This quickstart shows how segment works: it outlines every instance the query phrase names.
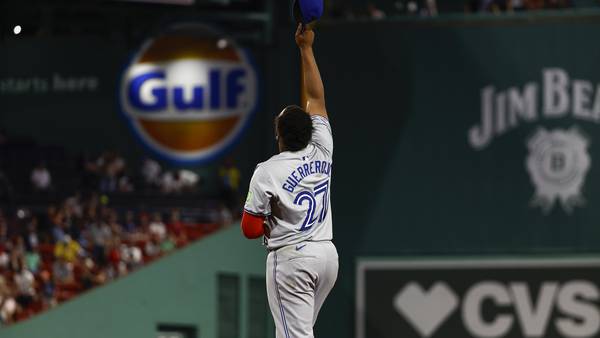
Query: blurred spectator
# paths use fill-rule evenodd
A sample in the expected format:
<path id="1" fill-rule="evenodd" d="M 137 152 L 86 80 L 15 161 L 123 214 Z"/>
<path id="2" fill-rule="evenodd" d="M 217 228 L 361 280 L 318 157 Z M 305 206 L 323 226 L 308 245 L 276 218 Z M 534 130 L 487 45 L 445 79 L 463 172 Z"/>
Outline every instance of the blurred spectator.
<path id="1" fill-rule="evenodd" d="M 134 212 L 130 210 L 128 210 L 126 214 L 126 216 L 124 226 L 124 230 L 128 232 L 128 233 L 132 233 L 136 231 L 137 229 L 137 225 L 136 225 Z"/>
<path id="2" fill-rule="evenodd" d="M 174 236 L 170 234 L 160 243 L 160 248 L 162 253 L 168 253 L 172 251 L 176 248 L 176 240 Z"/>
<path id="3" fill-rule="evenodd" d="M 224 205 L 222 205 L 220 211 L 221 211 L 220 216 L 220 223 L 223 225 L 230 225 L 233 221 L 233 216 L 229 208 L 228 208 Z M 236 213 L 236 215 L 240 215 L 242 213 L 240 212 L 238 213 Z"/>
<path id="4" fill-rule="evenodd" d="M 376 7 L 373 3 L 368 3 L 367 5 L 367 9 L 369 16 L 371 19 L 380 20 L 385 18 L 386 16 L 384 12 Z"/>
<path id="5" fill-rule="evenodd" d="M 100 185 L 100 191 L 105 192 L 112 192 L 117 191 L 119 178 L 124 172 L 125 168 L 125 160 L 121 157 L 115 152 L 110 151 L 105 153 L 96 161 L 96 166 L 98 169 L 101 176 Z"/>
<path id="6" fill-rule="evenodd" d="M 240 171 L 237 167 L 232 159 L 228 158 L 219 169 L 219 174 L 222 183 L 225 188 L 236 192 L 239 190 L 240 182 Z"/>
<path id="7" fill-rule="evenodd" d="M 521 11 L 525 9 L 525 1 L 527 0 L 508 0 L 507 2 L 507 6 L 509 11 Z"/>
<path id="8" fill-rule="evenodd" d="M 1 211 L 0 212 L 0 243 L 5 243 L 9 240 L 8 233 L 8 225 L 6 219 Z"/>
<path id="9" fill-rule="evenodd" d="M 219 174 L 224 190 L 224 195 L 223 197 L 228 207 L 232 209 L 236 213 L 240 207 L 239 202 L 240 172 L 240 171 L 236 166 L 231 158 L 228 158 L 219 169 Z"/>
<path id="10" fill-rule="evenodd" d="M 134 191 L 134 187 L 129 176 L 123 174 L 119 177 L 118 182 L 118 191 L 122 193 L 132 192 Z"/>
<path id="11" fill-rule="evenodd" d="M 157 187 L 160 183 L 160 179 L 161 169 L 160 164 L 156 161 L 147 157 L 143 162 L 141 170 L 141 173 L 145 183 L 146 187 Z"/>
<path id="12" fill-rule="evenodd" d="M 18 306 L 8 285 L 4 277 L 0 274 L 0 324 L 11 324 L 17 311 Z"/>
<path id="13" fill-rule="evenodd" d="M 67 262 L 72 263 L 76 262 L 79 256 L 82 256 L 84 252 L 78 242 L 72 239 L 69 235 L 65 235 L 62 241 L 60 241 L 55 244 L 54 253 L 55 257 L 62 259 Z"/>
<path id="14" fill-rule="evenodd" d="M 32 252 L 37 251 L 39 243 L 38 230 L 38 218 L 34 216 L 29 220 L 26 231 L 24 235 L 25 248 L 27 252 Z"/>
<path id="15" fill-rule="evenodd" d="M 194 192 L 196 188 L 201 182 L 201 177 L 196 173 L 192 171 L 183 169 L 179 171 L 179 175 L 180 175 L 184 190 L 190 192 Z"/>
<path id="16" fill-rule="evenodd" d="M 146 212 L 141 212 L 139 215 L 139 225 L 134 232 L 130 234 L 129 238 L 130 237 L 132 241 L 144 242 L 148 240 L 150 236 L 150 232 L 149 228 L 150 224 L 150 215 Z"/>
<path id="17" fill-rule="evenodd" d="M 8 269 L 10 261 L 10 257 L 9 255 L 4 248 L 0 248 L 0 270 L 4 270 Z"/>
<path id="18" fill-rule="evenodd" d="M 169 233 L 173 235 L 175 239 L 175 242 L 179 245 L 184 245 L 187 241 L 187 236 L 185 226 L 180 218 L 180 213 L 178 209 L 173 209 L 171 213 L 168 225 L 167 226 Z"/>
<path id="19" fill-rule="evenodd" d="M 86 290 L 98 285 L 101 285 L 107 282 L 107 276 L 104 270 L 95 265 L 94 261 L 90 258 L 86 258 L 82 267 L 82 271 L 81 280 L 83 289 Z"/>
<path id="20" fill-rule="evenodd" d="M 26 252 L 24 259 L 26 268 L 30 271 L 34 273 L 37 273 L 39 269 L 41 261 L 41 259 L 40 255 L 36 252 L 28 252 L 27 254 Z"/>
<path id="21" fill-rule="evenodd" d="M 146 244 L 144 248 L 145 255 L 151 258 L 154 258 L 160 255 L 161 251 L 160 246 L 160 242 L 157 235 L 153 235 L 150 240 L 146 242 Z"/>
<path id="22" fill-rule="evenodd" d="M 121 255 L 121 244 L 119 238 L 115 237 L 111 241 L 109 245 L 108 257 L 110 264 L 109 272 L 112 279 L 116 278 L 117 276 L 121 276 L 126 275 L 128 271 L 127 266 L 124 261 L 129 258 Z M 128 254 L 128 250 L 124 253 Z"/>
<path id="23" fill-rule="evenodd" d="M 116 211 L 112 210 L 108 210 L 108 225 L 112 233 L 113 238 L 114 237 L 121 237 L 123 232 L 122 226 L 121 225 L 118 221 L 118 215 Z"/>
<path id="24" fill-rule="evenodd" d="M 142 265 L 143 261 L 143 257 L 142 252 L 140 248 L 136 246 L 133 246 L 129 247 L 129 259 L 128 263 L 131 265 L 131 269 L 137 268 L 138 267 Z"/>
<path id="25" fill-rule="evenodd" d="M 83 290 L 87 290 L 93 287 L 98 284 L 103 284 L 101 283 L 97 283 L 97 281 L 93 272 L 94 266 L 93 260 L 87 257 L 82 265 L 81 278 L 81 282 Z"/>
<path id="26" fill-rule="evenodd" d="M 45 164 L 41 161 L 33 170 L 31 174 L 31 181 L 34 191 L 48 191 L 51 187 L 52 182 L 51 175 Z"/>
<path id="27" fill-rule="evenodd" d="M 97 221 L 92 221 L 88 227 L 90 232 L 93 243 L 93 255 L 94 259 L 98 264 L 103 265 L 106 263 L 106 247 L 110 240 L 112 236 L 112 232 L 109 226 L 105 222 Z"/>
<path id="28" fill-rule="evenodd" d="M 36 294 L 35 287 L 35 279 L 33 273 L 25 268 L 24 264 L 20 263 L 19 268 L 16 272 L 14 276 L 14 282 L 16 287 L 17 295 L 16 299 L 18 304 L 23 308 L 27 308 L 33 301 Z"/>
<path id="29" fill-rule="evenodd" d="M 411 0 L 406 3 L 406 11 L 410 14 L 417 14 L 419 10 L 419 6 L 417 2 L 412 0 Z"/>
<path id="30" fill-rule="evenodd" d="M 25 246 L 23 238 L 21 236 L 13 238 L 13 241 L 11 251 L 14 257 L 14 259 L 18 260 L 12 263 L 13 267 L 19 267 L 22 259 L 24 257 L 26 250 L 25 251 Z"/>
<path id="31" fill-rule="evenodd" d="M 437 8 L 437 4 L 436 0 L 425 0 L 427 15 L 432 16 L 437 16 L 438 12 Z"/>
<path id="32" fill-rule="evenodd" d="M 64 221 L 64 214 L 61 212 L 56 212 L 52 218 L 52 225 L 53 223 L 52 232 L 54 242 L 61 242 L 66 234 L 66 224 Z"/>
<path id="33" fill-rule="evenodd" d="M 161 191 L 166 194 L 175 193 L 180 193 L 183 189 L 183 182 L 180 175 L 178 171 L 168 171 L 163 174 L 161 182 Z"/>
<path id="34" fill-rule="evenodd" d="M 41 258 L 38 252 L 37 235 L 32 228 L 30 223 L 28 226 L 28 231 L 31 231 L 28 236 L 18 237 L 18 247 L 22 247 L 24 252 L 22 253 L 23 261 L 25 268 L 34 273 L 37 273 L 40 265 Z"/>
<path id="35" fill-rule="evenodd" d="M 47 270 L 43 270 L 40 274 L 41 285 L 40 285 L 43 307 L 47 309 L 56 306 L 57 302 L 55 295 L 55 286 L 50 274 Z"/>
<path id="36" fill-rule="evenodd" d="M 52 274 L 54 278 L 54 284 L 59 285 L 69 284 L 74 282 L 73 269 L 73 265 L 65 260 L 61 257 L 57 257 L 53 264 L 52 269 L 53 270 Z"/>
<path id="37" fill-rule="evenodd" d="M 120 243 L 119 252 L 122 262 L 126 264 L 127 270 L 133 270 L 140 266 L 143 262 L 142 260 L 143 258 L 141 250 L 136 246 L 130 246 L 124 243 Z"/>
<path id="38" fill-rule="evenodd" d="M 23 235 L 22 239 L 24 243 L 25 252 L 25 263 L 27 268 L 34 273 L 37 273 L 40 264 L 41 258 L 38 252 L 39 240 L 37 230 L 37 223 L 38 225 L 37 217 L 33 216 L 29 221 L 27 225 L 26 231 Z"/>
<path id="39" fill-rule="evenodd" d="M 78 217 L 82 217 L 83 215 L 83 211 L 81 199 L 81 194 L 80 192 L 76 192 L 75 194 L 70 197 L 66 199 L 64 204 L 67 209 L 75 216 Z"/>
<path id="40" fill-rule="evenodd" d="M 154 213 L 152 222 L 150 223 L 149 228 L 150 234 L 156 236 L 161 242 L 166 236 L 166 227 L 162 220 L 162 217 L 160 213 L 156 212 L 157 213 Z"/>
<path id="41" fill-rule="evenodd" d="M 176 170 L 174 171 L 168 171 L 164 173 L 161 182 L 161 191 L 166 194 L 179 193 L 186 191 L 190 192 L 195 190 L 196 187 L 200 181 L 200 176 L 192 171 L 186 170 Z"/>

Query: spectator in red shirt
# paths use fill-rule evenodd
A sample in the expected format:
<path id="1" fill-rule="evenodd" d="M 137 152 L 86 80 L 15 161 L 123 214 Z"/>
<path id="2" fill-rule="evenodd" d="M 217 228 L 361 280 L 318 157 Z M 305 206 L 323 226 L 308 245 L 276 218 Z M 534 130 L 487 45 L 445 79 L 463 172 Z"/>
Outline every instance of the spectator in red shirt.
<path id="1" fill-rule="evenodd" d="M 167 226 L 169 233 L 173 235 L 175 239 L 177 246 L 181 246 L 187 244 L 187 237 L 185 225 L 180 218 L 180 213 L 178 209 L 174 209 L 171 213 L 169 222 Z"/>

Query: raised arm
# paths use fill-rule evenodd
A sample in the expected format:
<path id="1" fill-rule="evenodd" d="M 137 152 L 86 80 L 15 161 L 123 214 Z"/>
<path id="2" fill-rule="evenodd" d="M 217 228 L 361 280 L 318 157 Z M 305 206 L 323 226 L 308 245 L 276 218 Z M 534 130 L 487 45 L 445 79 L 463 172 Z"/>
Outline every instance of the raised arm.
<path id="1" fill-rule="evenodd" d="M 312 46 L 314 41 L 314 31 L 306 26 L 304 28 L 299 24 L 295 36 L 296 42 L 300 50 L 301 57 L 302 85 L 301 91 L 302 103 L 303 108 L 311 115 L 319 115 L 327 118 L 327 113 L 325 104 L 324 89 L 323 83 L 320 74 L 314 55 Z"/>

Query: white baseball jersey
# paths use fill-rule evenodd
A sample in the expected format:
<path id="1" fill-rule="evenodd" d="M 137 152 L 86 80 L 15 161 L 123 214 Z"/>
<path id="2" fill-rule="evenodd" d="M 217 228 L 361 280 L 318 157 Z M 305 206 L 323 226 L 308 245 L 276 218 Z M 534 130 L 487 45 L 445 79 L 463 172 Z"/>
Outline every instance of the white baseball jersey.
<path id="1" fill-rule="evenodd" d="M 332 240 L 332 222 L 330 197 L 332 168 L 333 140 L 330 125 L 328 119 L 320 116 L 312 116 L 313 131 L 311 140 L 307 147 L 297 152 L 285 151 L 257 165 L 250 183 L 249 191 L 245 206 L 245 211 L 253 215 L 265 216 L 268 227 L 271 231 L 270 238 L 265 238 L 266 245 L 270 250 L 305 241 L 327 241 Z"/>

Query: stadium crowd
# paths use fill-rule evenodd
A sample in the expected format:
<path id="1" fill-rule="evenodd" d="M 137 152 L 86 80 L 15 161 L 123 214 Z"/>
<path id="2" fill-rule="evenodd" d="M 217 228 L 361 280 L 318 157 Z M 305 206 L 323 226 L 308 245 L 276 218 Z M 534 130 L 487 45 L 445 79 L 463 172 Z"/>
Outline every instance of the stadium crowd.
<path id="1" fill-rule="evenodd" d="M 157 211 L 131 210 L 120 211 L 103 203 L 100 195 L 94 193 L 84 198 L 80 194 L 76 194 L 38 214 L 25 209 L 18 209 L 12 217 L 0 209 L 0 323 L 9 324 L 51 307 L 97 285 L 101 285 L 126 274 L 149 262 L 213 231 L 231 221 L 231 214 L 223 208 L 215 218 L 215 223 L 182 222 L 181 212 L 177 208 L 165 213 Z"/>
<path id="2" fill-rule="evenodd" d="M 18 148 L 17 156 L 12 156 L 14 148 L 0 143 L 0 326 L 10 324 L 52 307 L 96 286 L 105 284 L 214 231 L 232 222 L 233 215 L 239 214 L 237 192 L 241 175 L 232 160 L 225 160 L 218 170 L 220 193 L 202 203 L 198 196 L 204 182 L 200 174 L 187 170 L 164 170 L 158 162 L 148 158 L 144 159 L 137 171 L 127 166 L 125 159 L 116 152 L 108 151 L 96 157 L 65 158 L 61 155 L 52 161 L 51 151 L 41 151 L 36 147 Z M 143 198 L 150 198 L 152 203 L 145 203 Z M 28 196 L 24 200 L 15 196 Z"/>

